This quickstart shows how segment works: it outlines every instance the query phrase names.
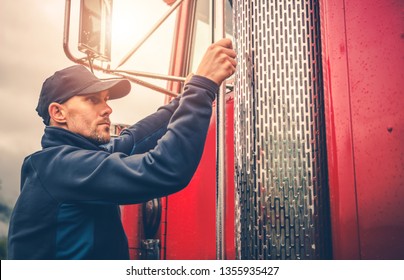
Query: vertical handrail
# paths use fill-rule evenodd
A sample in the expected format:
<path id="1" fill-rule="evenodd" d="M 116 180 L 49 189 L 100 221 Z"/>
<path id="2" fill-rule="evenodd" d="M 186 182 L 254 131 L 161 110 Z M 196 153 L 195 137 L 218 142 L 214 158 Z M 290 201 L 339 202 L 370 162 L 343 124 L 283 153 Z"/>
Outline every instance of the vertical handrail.
<path id="1" fill-rule="evenodd" d="M 220 88 L 216 103 L 216 259 L 221 260 L 225 259 L 225 228 L 224 224 L 225 218 L 225 208 L 226 164 L 225 141 L 225 118 L 226 114 L 225 109 L 225 102 L 226 82 L 224 81 Z M 214 42 L 225 37 L 225 0 L 216 0 L 214 3 Z"/>

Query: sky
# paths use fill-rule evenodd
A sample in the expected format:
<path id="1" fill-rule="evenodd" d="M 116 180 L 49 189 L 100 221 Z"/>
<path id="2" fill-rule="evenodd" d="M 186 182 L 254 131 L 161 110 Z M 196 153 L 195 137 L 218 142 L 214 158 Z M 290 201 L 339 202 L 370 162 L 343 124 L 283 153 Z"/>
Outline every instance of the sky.
<path id="1" fill-rule="evenodd" d="M 13 207 L 19 192 L 21 164 L 26 156 L 40 149 L 40 141 L 43 133 L 44 125 L 35 110 L 43 81 L 56 71 L 74 64 L 65 56 L 62 45 L 63 37 L 65 6 L 65 0 L 0 0 L 0 183 L 0 200 Z M 116 65 L 163 15 L 169 10 L 169 6 L 162 0 L 114 0 L 113 10 L 112 51 L 111 67 Z M 125 69 L 167 74 L 175 17 L 175 12 L 121 69 Z M 126 98 L 110 101 L 113 112 L 111 116 L 112 123 L 121 123 L 132 124 L 156 110 L 164 101 L 164 95 L 132 83 L 132 91 Z M 83 56 L 77 49 L 79 0 L 72 0 L 72 12 L 70 36 L 70 48 L 77 57 Z M 162 87 L 167 86 L 165 81 L 144 79 Z M 103 74 L 96 73 L 100 78 Z"/>

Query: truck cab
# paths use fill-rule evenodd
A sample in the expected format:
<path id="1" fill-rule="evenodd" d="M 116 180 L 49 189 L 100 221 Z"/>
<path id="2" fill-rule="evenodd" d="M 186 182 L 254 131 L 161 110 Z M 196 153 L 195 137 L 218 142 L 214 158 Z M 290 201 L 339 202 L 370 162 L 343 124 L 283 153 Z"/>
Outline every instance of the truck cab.
<path id="1" fill-rule="evenodd" d="M 216 102 L 201 162 L 189 186 L 179 193 L 137 205 L 122 206 L 122 220 L 129 242 L 131 259 L 395 259 L 404 259 L 404 210 L 401 201 L 404 197 L 404 155 L 403 40 L 401 11 L 404 5 L 399 1 L 347 1 L 343 0 L 279 1 L 218 1 L 178 0 L 166 1 L 168 9 L 176 11 L 172 51 L 165 92 L 167 102 L 181 91 L 185 77 L 195 70 L 201 57 L 208 46 L 222 36 L 232 38 L 238 59 L 237 73 L 222 86 L 222 96 Z M 217 167 L 219 152 L 224 154 L 221 171 Z M 217 176 L 222 173 L 224 184 L 218 188 Z M 219 134 L 224 135 L 223 147 L 218 145 Z M 218 225 L 218 212 L 224 223 Z M 218 201 L 218 189 L 223 192 Z"/>

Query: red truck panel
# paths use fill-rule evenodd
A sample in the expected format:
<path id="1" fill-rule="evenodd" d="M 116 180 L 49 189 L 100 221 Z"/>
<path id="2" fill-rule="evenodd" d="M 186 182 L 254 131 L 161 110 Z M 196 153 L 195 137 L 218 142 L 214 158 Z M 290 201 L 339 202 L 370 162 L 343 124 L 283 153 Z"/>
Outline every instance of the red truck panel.
<path id="1" fill-rule="evenodd" d="M 198 168 L 193 178 L 188 186 L 182 191 L 168 197 L 167 210 L 167 228 L 166 259 L 216 259 L 215 215 L 215 192 L 216 188 L 215 183 L 216 174 L 215 169 L 215 139 L 216 135 L 215 114 L 213 114 L 202 158 Z M 227 185 L 225 223 L 226 249 L 226 259 L 235 259 L 234 226 L 234 187 L 233 170 L 234 162 L 233 139 L 233 97 L 229 96 L 226 103 L 227 123 L 226 122 L 227 167 Z"/>
<path id="2" fill-rule="evenodd" d="M 404 121 L 403 32 L 402 12 L 404 7 L 403 1 L 389 1 L 373 0 L 371 1 L 322 1 L 323 43 L 323 55 L 326 93 L 327 140 L 330 183 L 334 257 L 340 259 L 404 259 L 404 243 L 401 239 L 404 233 L 404 207 L 402 203 L 404 196 Z"/>

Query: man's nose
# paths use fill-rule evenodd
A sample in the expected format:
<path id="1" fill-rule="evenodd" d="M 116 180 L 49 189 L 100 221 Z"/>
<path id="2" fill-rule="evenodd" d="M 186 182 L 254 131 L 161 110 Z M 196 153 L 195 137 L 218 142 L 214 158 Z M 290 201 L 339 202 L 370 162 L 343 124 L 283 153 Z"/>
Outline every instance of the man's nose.
<path id="1" fill-rule="evenodd" d="M 105 103 L 102 113 L 103 116 L 107 115 L 108 117 L 112 112 L 113 110 L 112 109 L 107 103 Z"/>

